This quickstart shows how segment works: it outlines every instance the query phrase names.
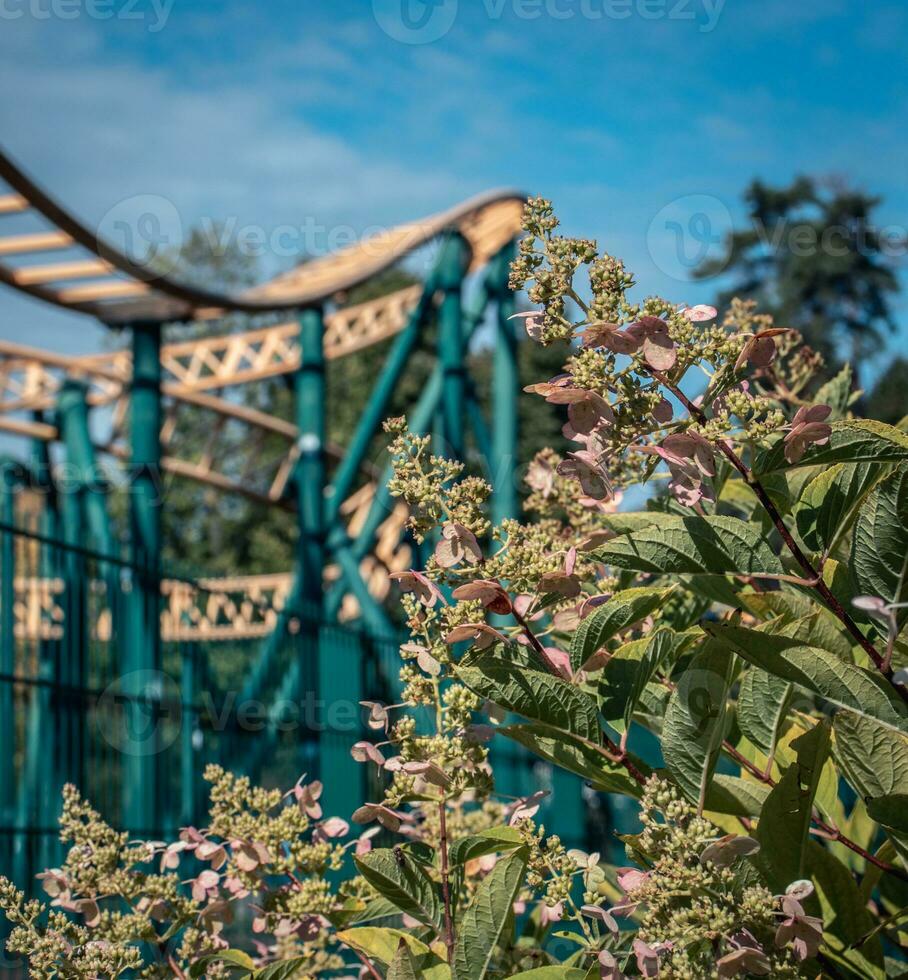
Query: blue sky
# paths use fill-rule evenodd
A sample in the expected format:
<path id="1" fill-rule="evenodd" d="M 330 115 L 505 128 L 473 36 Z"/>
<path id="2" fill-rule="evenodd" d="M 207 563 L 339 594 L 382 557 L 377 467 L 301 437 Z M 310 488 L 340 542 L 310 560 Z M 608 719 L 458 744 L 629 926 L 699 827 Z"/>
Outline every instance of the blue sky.
<path id="1" fill-rule="evenodd" d="M 904 175 L 908 135 L 908 74 L 901 68 L 908 39 L 908 9 L 903 2 L 858 3 L 841 0 L 459 0 L 408 0 L 410 22 L 428 21 L 423 31 L 406 28 L 399 0 L 272 0 L 258 4 L 209 0 L 0 0 L 0 139 L 60 199 L 93 223 L 150 195 L 168 201 L 184 229 L 204 219 L 274 227 L 314 222 L 327 233 L 398 223 L 491 187 L 509 186 L 553 198 L 569 232 L 594 237 L 636 271 L 641 291 L 687 302 L 709 300 L 716 284 L 683 282 L 699 240 L 694 216 L 709 216 L 709 241 L 741 214 L 740 193 L 754 176 L 782 183 L 798 173 L 839 175 L 885 198 L 879 222 L 905 226 L 908 201 Z M 67 351 L 94 349 L 101 333 L 90 321 L 49 310 L 0 292 L 0 336 Z M 291 263 L 284 253 L 265 260 L 275 267 Z M 899 322 L 908 322 L 904 298 L 898 299 Z"/>

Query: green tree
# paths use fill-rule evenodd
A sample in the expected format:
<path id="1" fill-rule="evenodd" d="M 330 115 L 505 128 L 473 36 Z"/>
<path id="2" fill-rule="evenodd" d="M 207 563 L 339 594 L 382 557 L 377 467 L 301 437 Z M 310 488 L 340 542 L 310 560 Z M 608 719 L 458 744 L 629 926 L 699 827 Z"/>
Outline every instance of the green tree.
<path id="1" fill-rule="evenodd" d="M 748 214 L 746 226 L 729 234 L 723 255 L 702 264 L 694 273 L 697 278 L 727 277 L 729 287 L 719 294 L 718 305 L 724 307 L 733 296 L 754 299 L 781 324 L 799 329 L 808 344 L 823 355 L 831 376 L 845 360 L 857 365 L 881 352 L 895 325 L 890 301 L 899 288 L 889 257 L 904 248 L 904 240 L 882 234 L 873 217 L 881 199 L 835 182 L 800 176 L 787 187 L 774 187 L 755 179 L 745 193 Z"/>

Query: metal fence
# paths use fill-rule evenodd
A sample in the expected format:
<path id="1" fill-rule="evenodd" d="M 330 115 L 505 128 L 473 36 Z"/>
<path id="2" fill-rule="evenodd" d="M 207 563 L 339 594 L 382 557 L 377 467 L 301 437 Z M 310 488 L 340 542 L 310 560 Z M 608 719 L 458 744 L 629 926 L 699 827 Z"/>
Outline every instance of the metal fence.
<path id="1" fill-rule="evenodd" d="M 63 854 L 56 827 L 63 784 L 73 782 L 110 823 L 142 837 L 163 838 L 185 825 L 203 823 L 208 799 L 202 773 L 211 762 L 244 773 L 263 785 L 290 788 L 302 773 L 325 779 L 326 809 L 347 817 L 360 802 L 381 796 L 374 767 L 358 766 L 349 756 L 352 743 L 366 736 L 360 700 L 393 700 L 398 684 L 400 636 L 381 637 L 261 603 L 243 614 L 257 625 L 261 636 L 232 640 L 227 620 L 248 597 L 217 593 L 196 579 L 167 577 L 157 619 L 162 625 L 159 663 L 154 669 L 130 670 L 124 652 L 134 576 L 147 573 L 119 555 L 98 554 L 76 542 L 63 542 L 19 516 L 15 524 L 0 520 L 0 871 L 31 891 L 36 872 L 58 864 Z M 545 821 L 571 845 L 583 845 L 588 830 L 578 782 L 503 744 L 494 749 L 497 784 L 503 792 L 517 796 L 543 788 L 556 790 Z M 186 611 L 213 606 L 226 618 L 217 639 L 200 639 Z M 182 622 L 166 611 L 173 589 L 185 589 Z"/>

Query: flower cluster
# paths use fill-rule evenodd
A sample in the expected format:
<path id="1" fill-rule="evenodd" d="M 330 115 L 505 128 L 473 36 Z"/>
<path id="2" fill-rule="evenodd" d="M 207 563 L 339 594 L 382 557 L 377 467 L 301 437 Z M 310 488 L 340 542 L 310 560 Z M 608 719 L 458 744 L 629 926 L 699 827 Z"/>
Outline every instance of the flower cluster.
<path id="1" fill-rule="evenodd" d="M 748 303 L 735 303 L 721 325 L 716 324 L 717 311 L 709 306 L 677 307 L 655 296 L 635 305 L 626 294 L 633 281 L 620 262 L 608 256 L 598 258 L 596 243 L 555 236 L 558 223 L 549 201 L 534 199 L 527 204 L 523 226 L 528 234 L 512 267 L 511 287 L 528 287 L 529 298 L 545 308 L 524 318 L 531 337 L 545 344 L 557 339 L 580 342 L 561 375 L 525 389 L 568 409 L 564 435 L 579 446 L 557 464 L 557 472 L 579 484 L 579 503 L 595 509 L 611 498 L 615 489 L 648 476 L 660 460 L 670 474 L 669 490 L 683 506 L 696 508 L 715 497 L 709 481 L 716 476 L 718 458 L 738 447 L 758 446 L 786 426 L 783 402 L 800 406 L 785 439 L 786 459 L 797 462 L 808 446 L 828 440 L 828 405 L 799 405 L 799 394 L 810 381 L 810 358 L 788 364 L 798 349 L 791 330 L 775 326 Z M 691 367 L 703 372 L 707 390 L 694 401 L 684 393 L 684 378 Z M 589 270 L 585 288 L 573 281 L 582 266 Z M 580 311 L 577 320 L 567 315 L 571 306 Z M 582 298 L 584 288 L 592 298 Z"/>

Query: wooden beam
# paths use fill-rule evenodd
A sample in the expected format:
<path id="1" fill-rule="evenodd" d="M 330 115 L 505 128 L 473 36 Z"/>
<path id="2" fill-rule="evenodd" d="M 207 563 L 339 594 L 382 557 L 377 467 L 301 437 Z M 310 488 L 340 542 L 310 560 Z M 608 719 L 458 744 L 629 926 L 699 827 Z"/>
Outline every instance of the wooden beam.
<path id="1" fill-rule="evenodd" d="M 66 303 L 75 303 L 98 300 L 142 295 L 149 292 L 151 287 L 146 283 L 137 281 L 110 279 L 73 287 L 69 287 L 57 291 L 57 296 L 60 301 Z"/>
<path id="2" fill-rule="evenodd" d="M 27 285 L 57 282 L 74 279 L 89 278 L 110 273 L 113 267 L 104 260 L 93 259 L 89 260 L 49 264 L 47 265 L 23 267 L 13 270 L 13 278 L 16 284 Z"/>
<path id="3" fill-rule="evenodd" d="M 5 195 L 0 195 L 0 215 L 23 212 L 29 208 L 29 204 L 25 197 L 18 194 L 9 194 Z"/>
<path id="4" fill-rule="evenodd" d="M 0 238 L 0 256 L 23 254 L 45 251 L 52 251 L 67 248 L 74 244 L 73 240 L 67 233 L 60 231 L 47 232 L 9 236 Z"/>

